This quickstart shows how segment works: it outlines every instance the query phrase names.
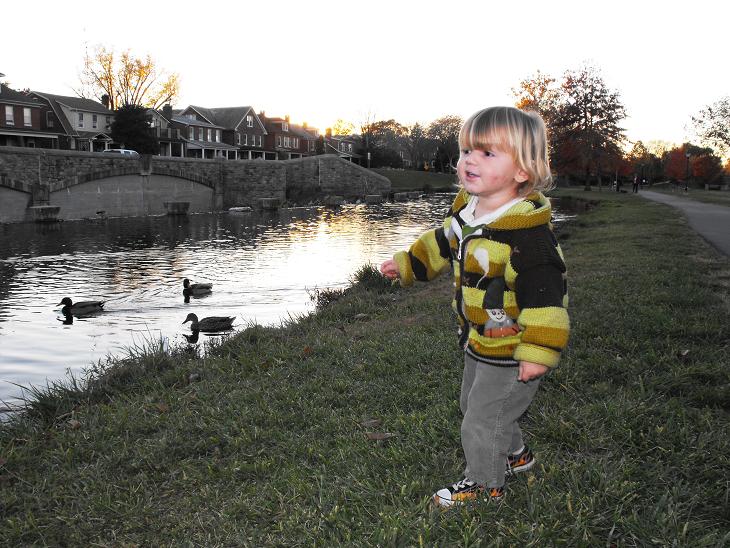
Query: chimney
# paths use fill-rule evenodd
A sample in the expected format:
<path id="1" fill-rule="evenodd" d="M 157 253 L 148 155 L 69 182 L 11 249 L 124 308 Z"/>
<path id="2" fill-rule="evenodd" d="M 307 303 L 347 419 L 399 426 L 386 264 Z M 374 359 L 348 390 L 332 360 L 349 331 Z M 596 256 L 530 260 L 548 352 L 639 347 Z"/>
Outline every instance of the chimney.
<path id="1" fill-rule="evenodd" d="M 287 113 L 287 115 L 285 115 L 285 120 L 288 124 L 290 121 L 290 117 Z"/>
<path id="2" fill-rule="evenodd" d="M 167 104 L 163 106 L 162 110 L 163 116 L 169 121 L 173 120 L 172 119 L 172 108 L 170 104 Z"/>
<path id="3" fill-rule="evenodd" d="M 308 125 L 306 121 L 304 123 L 303 121 L 303 126 L 302 126 L 304 130 L 305 128 L 305 131 L 308 127 Z"/>
<path id="4" fill-rule="evenodd" d="M 103 105 L 105 108 L 109 108 L 110 100 L 109 95 L 105 94 L 104 93 L 101 97 L 101 101 Z"/>
<path id="5" fill-rule="evenodd" d="M 326 136 L 329 140 L 332 136 L 332 130 L 331 128 L 327 128 L 326 131 Z"/>

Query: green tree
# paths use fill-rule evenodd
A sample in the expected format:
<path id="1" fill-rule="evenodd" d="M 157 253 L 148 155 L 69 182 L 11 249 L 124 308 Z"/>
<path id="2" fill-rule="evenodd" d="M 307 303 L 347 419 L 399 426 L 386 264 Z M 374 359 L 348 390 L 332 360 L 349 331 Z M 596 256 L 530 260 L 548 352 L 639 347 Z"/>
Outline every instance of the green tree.
<path id="1" fill-rule="evenodd" d="M 441 171 L 448 171 L 455 166 L 459 155 L 459 146 L 458 139 L 460 130 L 463 124 L 463 120 L 460 116 L 454 115 L 447 115 L 434 120 L 428 127 L 426 133 L 429 138 L 434 140 L 437 148 L 436 153 L 437 161 L 441 166 Z"/>
<path id="2" fill-rule="evenodd" d="M 730 148 L 730 96 L 727 96 L 701 110 L 698 115 L 692 117 L 694 128 L 702 143 L 712 147 L 722 154 L 725 154 Z"/>
<path id="3" fill-rule="evenodd" d="M 147 113 L 147 109 L 138 105 L 129 104 L 121 107 L 116 111 L 114 120 L 111 126 L 111 134 L 113 139 L 123 147 L 131 149 L 143 154 L 159 154 L 159 144 L 150 131 L 151 116 Z"/>
<path id="4" fill-rule="evenodd" d="M 76 91 L 80 96 L 100 100 L 104 96 L 108 96 L 109 106 L 113 111 L 124 105 L 139 105 L 152 108 L 160 108 L 164 105 L 173 103 L 179 94 L 179 77 L 176 73 L 169 74 L 159 69 L 149 54 L 144 58 L 133 57 L 128 50 L 117 56 L 113 49 L 108 49 L 102 45 L 97 45 L 93 54 L 86 51 L 80 78 L 81 87 Z"/>

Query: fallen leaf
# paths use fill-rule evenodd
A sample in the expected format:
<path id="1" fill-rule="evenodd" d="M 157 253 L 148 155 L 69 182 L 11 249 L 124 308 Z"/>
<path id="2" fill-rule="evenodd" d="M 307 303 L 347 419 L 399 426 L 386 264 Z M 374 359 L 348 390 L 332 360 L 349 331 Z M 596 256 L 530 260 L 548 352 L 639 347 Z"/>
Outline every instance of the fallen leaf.
<path id="1" fill-rule="evenodd" d="M 302 352 L 304 356 L 308 356 L 312 354 L 314 349 L 310 346 L 309 347 L 308 345 L 303 348 Z"/>
<path id="2" fill-rule="evenodd" d="M 389 439 L 396 436 L 394 433 L 384 432 L 383 433 L 379 432 L 367 432 L 366 435 L 367 438 L 372 441 L 381 441 Z"/>
<path id="3" fill-rule="evenodd" d="M 170 410 L 169 405 L 163 402 L 156 403 L 156 407 L 160 413 L 166 413 Z"/>
<path id="4" fill-rule="evenodd" d="M 371 418 L 361 421 L 361 425 L 367 428 L 375 428 L 379 426 L 382 422 L 382 420 L 377 418 Z"/>
<path id="5" fill-rule="evenodd" d="M 71 429 L 75 430 L 80 428 L 81 427 L 81 423 L 77 420 L 76 419 L 72 419 L 67 422 L 67 424 Z"/>

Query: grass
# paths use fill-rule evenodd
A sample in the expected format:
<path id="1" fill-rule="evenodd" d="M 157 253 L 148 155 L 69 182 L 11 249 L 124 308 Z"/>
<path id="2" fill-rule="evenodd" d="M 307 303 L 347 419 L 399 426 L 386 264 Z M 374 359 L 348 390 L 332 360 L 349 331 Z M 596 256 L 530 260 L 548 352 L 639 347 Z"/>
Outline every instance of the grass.
<path id="1" fill-rule="evenodd" d="M 730 206 L 730 192 L 717 190 L 707 190 L 696 188 L 690 188 L 688 192 L 684 194 L 683 186 L 674 187 L 675 186 L 668 184 L 654 185 L 645 189 L 655 191 L 690 199 L 702 202 L 726 206 Z"/>
<path id="2" fill-rule="evenodd" d="M 430 172 L 411 170 L 380 168 L 371 170 L 388 178 L 391 182 L 391 188 L 394 192 L 409 191 L 453 191 L 456 180 L 456 176 L 452 174 Z"/>
<path id="3" fill-rule="evenodd" d="M 98 377 L 88 390 L 72 390 L 61 407 L 45 402 L 42 412 L 26 415 L 0 427 L 0 545 L 147 546 L 376 545 L 549 546 L 726 546 L 730 541 L 730 374 L 728 370 L 730 261 L 694 235 L 667 206 L 632 199 L 631 195 L 560 190 L 558 196 L 588 197 L 600 203 L 558 231 L 569 266 L 573 334 L 561 366 L 545 379 L 522 425 L 540 461 L 532 472 L 509 481 L 506 501 L 500 505 L 480 504 L 444 513 L 429 510 L 428 496 L 461 474 L 458 398 L 461 359 L 453 331 L 448 278 L 406 290 L 391 286 L 366 267 L 355 275 L 353 287 L 318 301 L 318 312 L 277 327 L 252 326 L 200 355 L 153 344 L 136 349 L 117 364 L 91 372 Z M 372 441 L 366 433 L 393 434 L 388 440 Z"/>

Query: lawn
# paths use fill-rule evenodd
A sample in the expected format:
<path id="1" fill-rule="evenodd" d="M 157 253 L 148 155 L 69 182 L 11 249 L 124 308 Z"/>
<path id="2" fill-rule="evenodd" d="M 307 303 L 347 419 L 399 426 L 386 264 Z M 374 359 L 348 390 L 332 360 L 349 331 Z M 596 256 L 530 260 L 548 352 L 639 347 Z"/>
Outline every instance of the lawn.
<path id="1" fill-rule="evenodd" d="M 452 191 L 457 180 L 455 174 L 449 174 L 430 172 L 411 170 L 380 168 L 371 170 L 388 178 L 391 182 L 392 190 L 396 192 L 405 191 Z"/>
<path id="2" fill-rule="evenodd" d="M 558 197 L 590 198 L 595 204 L 557 232 L 568 262 L 572 336 L 561 365 L 545 379 L 522 425 L 539 460 L 531 472 L 508 481 L 506 500 L 500 504 L 481 503 L 445 512 L 430 509 L 429 495 L 461 475 L 458 396 L 461 358 L 449 305 L 449 278 L 405 290 L 391 286 L 370 269 L 361 269 L 351 289 L 316 294 L 320 312 L 272 328 L 252 326 L 199 357 L 194 349 L 166 350 L 152 343 L 102 372 L 90 387 L 57 386 L 38 394 L 27 415 L 0 427 L 0 546 L 87 546 L 375 546 L 553 546 L 727 546 L 730 542 L 730 373 L 727 362 L 730 339 L 730 261 L 689 230 L 684 220 L 668 207 L 622 194 L 559 190 Z"/>

